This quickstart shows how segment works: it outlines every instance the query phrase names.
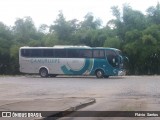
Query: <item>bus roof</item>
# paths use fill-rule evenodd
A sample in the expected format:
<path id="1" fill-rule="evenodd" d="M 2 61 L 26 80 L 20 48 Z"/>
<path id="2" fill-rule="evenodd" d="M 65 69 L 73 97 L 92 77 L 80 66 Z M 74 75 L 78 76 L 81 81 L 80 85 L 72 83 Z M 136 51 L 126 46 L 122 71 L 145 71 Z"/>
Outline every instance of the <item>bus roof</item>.
<path id="1" fill-rule="evenodd" d="M 50 48 L 48 49 L 59 48 L 92 48 L 88 46 L 79 46 L 65 45 L 56 45 L 52 47 L 34 47 L 24 46 L 19 48 L 33 49 L 32 48 L 42 49 L 46 49 Z"/>
<path id="2" fill-rule="evenodd" d="M 97 47 L 83 46 L 75 46 L 61 45 L 55 45 L 57 46 L 49 47 L 34 47 L 24 46 L 19 48 L 22 49 L 53 49 L 53 48 L 57 49 L 61 48 L 66 49 L 66 48 L 71 49 L 77 49 L 75 48 L 80 49 L 100 49 L 113 50 L 118 50 L 119 52 L 119 49 L 106 47 Z"/>
<path id="3" fill-rule="evenodd" d="M 57 48 L 92 48 L 89 46 L 79 46 L 67 45 L 56 45 L 52 47 Z"/>

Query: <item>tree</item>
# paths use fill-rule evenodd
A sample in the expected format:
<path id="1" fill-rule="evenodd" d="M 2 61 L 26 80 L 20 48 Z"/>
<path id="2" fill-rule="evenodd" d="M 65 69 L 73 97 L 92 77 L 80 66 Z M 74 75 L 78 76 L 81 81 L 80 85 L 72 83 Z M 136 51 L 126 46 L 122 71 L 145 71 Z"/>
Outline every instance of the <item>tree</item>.
<path id="1" fill-rule="evenodd" d="M 16 20 L 15 25 L 13 28 L 13 30 L 15 38 L 15 42 L 17 42 L 23 45 L 30 45 L 32 44 L 27 44 L 33 40 L 37 40 L 37 42 L 40 46 L 41 45 L 40 36 L 39 36 L 33 21 L 32 18 L 28 17 L 23 17 L 25 18 L 21 19 L 20 18 Z"/>
<path id="2" fill-rule="evenodd" d="M 146 10 L 147 12 L 147 16 L 150 24 L 160 24 L 160 6 L 159 1 L 156 6 L 157 7 L 152 6 L 150 7 Z"/>
<path id="3" fill-rule="evenodd" d="M 10 47 L 12 44 L 13 43 L 12 38 L 12 36 L 13 38 L 12 33 L 9 27 L 8 27 L 4 24 L 1 22 L 0 23 L 0 74 L 8 74 L 10 72 L 9 69 L 10 54 L 9 51 Z"/>
<path id="4" fill-rule="evenodd" d="M 62 12 L 60 10 L 60 14 L 59 12 L 58 17 L 54 23 L 54 25 L 51 25 L 50 28 L 50 32 L 56 34 L 54 35 L 58 35 L 57 36 L 60 41 L 63 41 L 63 44 L 69 44 L 69 43 L 72 38 L 72 34 L 76 31 L 77 27 L 76 29 L 77 25 L 76 24 L 77 20 L 67 21 L 66 20 Z"/>
<path id="5" fill-rule="evenodd" d="M 96 19 L 94 17 L 92 13 L 89 13 L 85 15 L 84 19 L 85 18 L 83 22 L 81 22 L 81 28 L 84 28 L 84 29 L 98 29 L 101 26 L 101 20 L 100 19 Z M 95 19 L 95 20 L 94 19 Z"/>
<path id="6" fill-rule="evenodd" d="M 129 6 L 128 5 L 124 5 L 123 10 L 123 20 L 125 27 L 126 25 L 126 30 L 136 29 L 140 30 L 144 30 L 142 29 L 146 28 L 146 20 L 144 14 L 143 15 L 140 11 L 134 10 Z"/>

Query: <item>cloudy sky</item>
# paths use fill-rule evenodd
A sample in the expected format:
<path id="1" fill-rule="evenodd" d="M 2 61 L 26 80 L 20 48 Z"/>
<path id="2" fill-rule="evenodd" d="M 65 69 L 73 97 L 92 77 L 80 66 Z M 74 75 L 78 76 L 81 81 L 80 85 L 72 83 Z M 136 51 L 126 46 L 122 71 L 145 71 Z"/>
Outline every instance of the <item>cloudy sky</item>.
<path id="1" fill-rule="evenodd" d="M 111 6 L 119 6 L 120 9 L 124 3 L 128 3 L 133 9 L 138 10 L 139 10 L 145 13 L 145 11 L 148 7 L 152 6 L 156 6 L 157 2 L 160 2 L 160 0 L 0 0 L 0 21 L 6 24 L 7 25 L 14 25 L 15 20 L 18 18 L 22 18 L 26 16 L 30 16 L 33 20 L 36 26 L 40 26 L 38 25 L 43 24 L 51 25 L 56 18 L 57 18 L 58 12 L 60 10 L 62 10 L 64 15 L 65 16 L 67 20 L 73 19 L 75 18 L 79 20 L 83 20 L 84 16 L 89 12 L 92 12 L 95 17 L 100 18 L 103 22 L 104 26 L 112 17 L 111 9 Z"/>

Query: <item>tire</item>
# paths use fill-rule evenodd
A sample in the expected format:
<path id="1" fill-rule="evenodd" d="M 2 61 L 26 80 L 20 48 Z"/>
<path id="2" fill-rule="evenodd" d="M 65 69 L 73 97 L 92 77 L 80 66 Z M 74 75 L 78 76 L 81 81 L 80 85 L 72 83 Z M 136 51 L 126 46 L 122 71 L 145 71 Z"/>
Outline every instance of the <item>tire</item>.
<path id="1" fill-rule="evenodd" d="M 99 70 L 101 69 L 97 70 L 96 70 L 95 74 L 97 78 L 103 78 L 104 77 L 104 73 L 103 70 Z"/>
<path id="2" fill-rule="evenodd" d="M 44 78 L 44 77 L 48 77 L 48 70 L 45 68 L 41 68 L 39 72 L 40 76 Z"/>

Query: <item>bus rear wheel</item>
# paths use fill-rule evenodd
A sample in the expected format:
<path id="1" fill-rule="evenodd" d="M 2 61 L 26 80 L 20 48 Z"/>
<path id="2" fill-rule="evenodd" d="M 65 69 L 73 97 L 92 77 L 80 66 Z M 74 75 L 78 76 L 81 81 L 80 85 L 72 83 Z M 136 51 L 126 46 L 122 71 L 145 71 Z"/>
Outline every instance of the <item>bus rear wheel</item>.
<path id="1" fill-rule="evenodd" d="M 40 76 L 44 78 L 44 77 L 48 77 L 48 70 L 45 68 L 41 68 L 39 72 Z"/>
<path id="2" fill-rule="evenodd" d="M 95 74 L 97 78 L 103 78 L 104 77 L 104 73 L 103 70 L 96 70 Z"/>

